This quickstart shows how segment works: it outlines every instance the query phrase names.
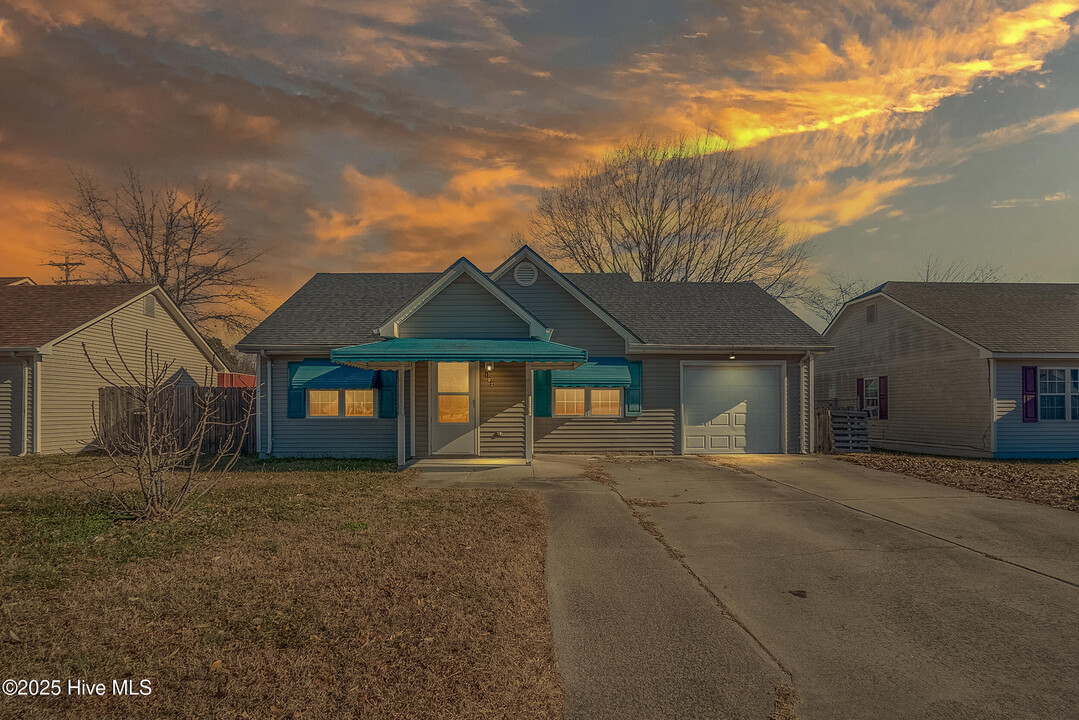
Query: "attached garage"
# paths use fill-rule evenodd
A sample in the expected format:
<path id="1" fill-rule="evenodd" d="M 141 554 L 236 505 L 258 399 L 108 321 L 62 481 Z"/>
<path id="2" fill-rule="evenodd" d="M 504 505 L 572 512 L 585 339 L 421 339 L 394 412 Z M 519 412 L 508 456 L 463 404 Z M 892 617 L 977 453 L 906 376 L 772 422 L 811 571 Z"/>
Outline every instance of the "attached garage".
<path id="1" fill-rule="evenodd" d="M 682 363 L 681 385 L 682 425 L 682 452 L 686 454 L 759 453 L 785 453 L 785 370 L 783 362 L 738 363 L 734 362 L 687 362 Z"/>

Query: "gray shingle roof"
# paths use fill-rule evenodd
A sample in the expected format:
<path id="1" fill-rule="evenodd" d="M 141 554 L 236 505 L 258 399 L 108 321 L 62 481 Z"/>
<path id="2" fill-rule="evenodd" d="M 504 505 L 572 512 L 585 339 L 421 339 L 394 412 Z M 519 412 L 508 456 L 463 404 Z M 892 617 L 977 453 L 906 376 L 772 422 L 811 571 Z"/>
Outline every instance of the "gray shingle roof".
<path id="1" fill-rule="evenodd" d="M 237 346 L 244 350 L 255 350 L 279 346 L 340 347 L 372 342 L 380 339 L 375 330 L 409 300 L 437 278 L 441 273 L 318 273 L 249 333 Z"/>
<path id="2" fill-rule="evenodd" d="M 754 283 L 695 283 L 633 282 L 628 275 L 602 274 L 566 274 L 567 278 L 648 344 L 712 345 L 728 347 L 778 346 L 815 347 L 830 346 L 828 342 L 795 314 Z"/>
<path id="3" fill-rule="evenodd" d="M 993 352 L 1018 353 L 1036 353 L 1079 352 L 1079 284 L 1031 283 L 954 283 L 888 282 L 880 288 L 887 295 L 960 335 Z"/>
<path id="4" fill-rule="evenodd" d="M 13 348 L 41 347 L 114 309 L 151 289 L 152 285 L 135 284 L 85 285 L 39 285 L 24 284 L 0 287 L 0 347 Z"/>
<path id="5" fill-rule="evenodd" d="M 734 346 L 778 346 L 811 347 L 828 346 L 828 342 L 790 311 L 753 283 L 634 283 L 628 275 L 568 273 L 568 279 L 646 343 Z M 244 350 L 286 346 L 339 347 L 376 341 L 375 330 L 402 306 L 438 277 L 439 273 L 318 273 L 238 344 Z"/>

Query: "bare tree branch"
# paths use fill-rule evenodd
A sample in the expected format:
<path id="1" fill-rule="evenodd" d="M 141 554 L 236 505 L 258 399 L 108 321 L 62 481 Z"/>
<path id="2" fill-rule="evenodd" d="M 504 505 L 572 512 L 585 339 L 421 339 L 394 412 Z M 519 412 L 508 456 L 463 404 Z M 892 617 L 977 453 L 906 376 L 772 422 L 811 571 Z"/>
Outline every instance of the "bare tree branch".
<path id="1" fill-rule="evenodd" d="M 755 282 L 779 299 L 795 299 L 805 293 L 811 244 L 792 235 L 782 217 L 781 194 L 770 167 L 727 148 L 702 153 L 698 141 L 682 138 L 667 143 L 642 134 L 597 161 L 589 162 L 559 185 L 545 190 L 529 223 L 529 240 L 552 259 L 568 261 L 585 272 L 626 272 L 643 281 Z M 517 233 L 513 242 L 523 244 L 524 238 Z"/>
<path id="2" fill-rule="evenodd" d="M 72 244 L 63 250 L 68 258 L 85 263 L 89 280 L 112 283 L 145 283 L 159 285 L 200 329 L 221 328 L 230 331 L 248 330 L 254 323 L 254 313 L 263 309 L 261 294 L 256 285 L 255 265 L 263 255 L 250 249 L 247 238 L 224 235 L 226 221 L 220 210 L 220 203 L 209 184 L 198 185 L 188 194 L 167 180 L 159 187 L 147 188 L 137 170 L 127 169 L 124 181 L 112 189 L 104 189 L 91 174 L 72 171 L 75 199 L 56 205 L 51 217 L 52 224 L 69 235 Z"/>

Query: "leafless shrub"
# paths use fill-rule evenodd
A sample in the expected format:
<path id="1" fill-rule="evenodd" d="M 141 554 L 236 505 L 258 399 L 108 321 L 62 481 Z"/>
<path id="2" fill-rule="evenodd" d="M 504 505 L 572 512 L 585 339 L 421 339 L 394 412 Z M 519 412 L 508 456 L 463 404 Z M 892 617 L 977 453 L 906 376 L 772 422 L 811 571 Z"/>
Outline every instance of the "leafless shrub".
<path id="1" fill-rule="evenodd" d="M 118 341 L 114 325 L 110 329 L 114 356 L 95 359 L 83 343 L 84 354 L 96 374 L 121 397 L 128 411 L 119 422 L 106 422 L 100 407 L 94 406 L 93 423 L 95 443 L 111 461 L 106 468 L 83 479 L 86 483 L 108 492 L 123 509 L 141 518 L 158 519 L 180 514 L 207 493 L 235 464 L 243 448 L 243 440 L 253 413 L 255 392 L 246 392 L 244 406 L 239 418 L 224 419 L 213 387 L 193 395 L 195 402 L 188 416 L 177 405 L 175 362 L 164 358 L 152 348 L 149 332 L 145 335 L 141 366 L 132 367 Z M 118 489 L 118 481 L 137 484 L 141 499 L 134 507 Z M 216 452 L 203 453 L 211 433 L 218 436 Z"/>

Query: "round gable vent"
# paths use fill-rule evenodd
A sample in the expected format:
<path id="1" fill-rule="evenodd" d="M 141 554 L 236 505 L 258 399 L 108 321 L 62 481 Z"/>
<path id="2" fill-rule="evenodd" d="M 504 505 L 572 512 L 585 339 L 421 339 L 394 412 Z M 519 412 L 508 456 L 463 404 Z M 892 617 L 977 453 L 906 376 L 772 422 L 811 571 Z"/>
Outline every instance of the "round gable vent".
<path id="1" fill-rule="evenodd" d="M 526 261 L 518 264 L 514 269 L 514 279 L 518 285 L 526 287 L 533 285 L 536 281 L 538 277 L 538 271 L 535 265 Z"/>

